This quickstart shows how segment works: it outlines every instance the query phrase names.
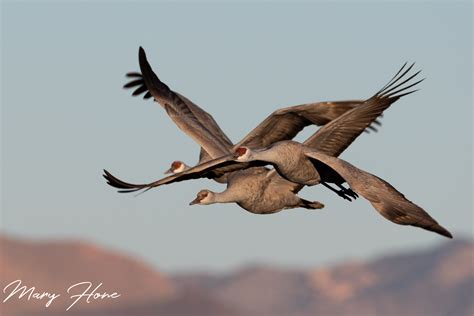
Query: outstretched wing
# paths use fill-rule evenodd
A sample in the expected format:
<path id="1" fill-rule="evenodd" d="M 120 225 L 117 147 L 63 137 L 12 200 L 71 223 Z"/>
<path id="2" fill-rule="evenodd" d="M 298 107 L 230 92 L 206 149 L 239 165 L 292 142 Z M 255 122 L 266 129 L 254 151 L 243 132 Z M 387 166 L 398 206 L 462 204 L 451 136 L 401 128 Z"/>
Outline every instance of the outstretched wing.
<path id="1" fill-rule="evenodd" d="M 342 101 L 322 102 L 305 104 L 288 107 L 277 110 L 270 115 L 240 141 L 234 148 L 241 146 L 246 146 L 253 149 L 266 147 L 278 141 L 293 139 L 301 130 L 307 126 L 312 125 L 322 126 L 337 118 L 347 112 L 364 103 L 364 100 L 353 100 L 351 101 Z M 374 124 L 380 125 L 380 121 L 375 121 Z M 372 130 L 376 131 L 376 128 L 371 126 Z"/>
<path id="2" fill-rule="evenodd" d="M 222 130 L 218 124 L 210 114 L 204 110 L 187 98 L 179 93 L 174 92 L 188 107 L 191 111 L 200 121 L 206 125 L 207 129 L 211 131 L 215 136 L 219 138 L 229 146 L 232 146 L 232 142 Z M 152 97 L 152 96 L 147 87 L 143 78 L 142 74 L 138 72 L 131 72 L 126 74 L 126 77 L 131 78 L 131 81 L 124 85 L 123 87 L 127 89 L 131 88 L 135 89 L 132 95 L 134 96 L 138 96 L 142 94 L 144 99 L 148 99 Z"/>
<path id="3" fill-rule="evenodd" d="M 148 190 L 159 186 L 192 179 L 206 178 L 215 179 L 227 173 L 252 167 L 263 166 L 267 164 L 266 162 L 256 161 L 243 163 L 234 161 L 236 155 L 232 154 L 229 154 L 200 164 L 180 173 L 174 174 L 153 182 L 144 184 L 134 184 L 123 181 L 114 176 L 106 170 L 104 170 L 104 177 L 109 185 L 118 189 L 120 193 L 126 193 L 138 191 L 143 189 Z"/>
<path id="4" fill-rule="evenodd" d="M 266 147 L 278 141 L 293 139 L 303 128 L 309 125 L 315 125 L 322 126 L 364 103 L 363 99 L 344 101 L 321 102 L 298 105 L 280 109 L 271 114 L 239 142 L 234 148 L 245 145 L 251 148 L 261 148 Z M 197 120 L 201 123 L 198 131 L 206 130 L 215 137 L 214 143 L 225 146 L 227 148 L 232 148 L 232 143 L 219 126 L 212 116 L 181 94 L 171 91 L 167 85 L 160 81 L 149 65 L 144 52 L 140 47 L 140 64 L 142 71 L 147 70 L 143 75 L 136 72 L 127 74 L 127 76 L 134 79 L 123 87 L 128 88 L 136 88 L 132 95 L 136 96 L 145 93 L 144 98 L 154 97 L 166 110 L 179 127 L 189 135 L 196 132 L 196 123 L 190 130 L 189 125 Z M 209 156 L 205 149 L 201 151 L 200 162 L 207 160 Z M 380 121 L 374 120 L 374 125 L 380 125 Z M 368 129 L 377 130 L 371 124 Z M 205 134 L 200 136 L 205 138 Z M 210 155 L 215 159 L 215 155 Z"/>
<path id="5" fill-rule="evenodd" d="M 213 133 L 213 135 L 225 142 L 229 148 L 232 147 L 232 143 L 225 133 L 221 129 L 213 117 L 191 101 L 182 95 L 177 93 L 181 98 L 198 118 L 205 118 L 202 122 L 207 122 L 207 126 L 209 130 Z M 127 89 L 131 88 L 135 89 L 132 95 L 137 96 L 144 93 L 143 98 L 148 99 L 152 97 L 152 96 L 145 84 L 142 74 L 137 72 L 130 72 L 125 75 L 132 80 L 123 86 Z M 199 163 L 212 159 L 206 151 L 201 147 L 200 152 L 199 159 Z"/>
<path id="6" fill-rule="evenodd" d="M 138 95 L 145 93 L 144 98 L 148 98 L 152 96 L 167 112 L 171 119 L 175 122 L 177 126 L 198 143 L 211 157 L 216 158 L 229 153 L 232 143 L 218 125 L 211 115 L 203 110 L 195 104 L 185 97 L 173 91 L 156 76 L 148 62 L 144 51 L 140 46 L 139 53 L 139 60 L 141 73 L 130 73 L 126 76 L 134 78 L 134 80 L 126 84 L 124 88 L 136 88 L 132 95 Z"/>
<path id="7" fill-rule="evenodd" d="M 411 83 L 410 81 L 420 73 L 420 70 L 398 84 L 398 82 L 405 78 L 414 65 L 413 64 L 405 70 L 406 62 L 395 76 L 390 80 L 386 86 L 362 104 L 347 112 L 338 118 L 325 125 L 304 142 L 305 145 L 331 156 L 338 156 L 368 127 L 393 103 L 403 96 L 414 92 L 418 90 L 406 91 L 424 80 L 424 79 Z"/>
<path id="8" fill-rule="evenodd" d="M 435 232 L 449 238 L 452 238 L 451 233 L 444 228 L 425 211 L 417 205 L 405 198 L 405 196 L 384 180 L 374 175 L 364 171 L 341 159 L 333 157 L 315 151 L 306 153 L 309 158 L 324 164 L 336 172 L 348 183 L 352 190 L 367 199 L 380 214 L 387 219 L 397 224 L 414 226 Z"/>

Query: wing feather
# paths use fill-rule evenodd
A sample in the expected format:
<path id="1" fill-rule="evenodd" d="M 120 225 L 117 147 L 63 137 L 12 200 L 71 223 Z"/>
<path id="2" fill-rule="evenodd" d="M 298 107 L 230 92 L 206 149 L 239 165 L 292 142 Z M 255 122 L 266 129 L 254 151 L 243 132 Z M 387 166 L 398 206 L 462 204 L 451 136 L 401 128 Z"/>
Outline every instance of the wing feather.
<path id="1" fill-rule="evenodd" d="M 307 126 L 312 125 L 322 126 L 351 110 L 364 103 L 362 100 L 352 100 L 348 101 L 341 101 L 321 102 L 298 105 L 280 109 L 274 112 L 270 115 L 242 139 L 234 148 L 241 146 L 246 146 L 253 149 L 266 147 L 278 141 L 293 139 L 301 130 Z M 377 124 L 381 124 L 377 120 Z"/>
<path id="2" fill-rule="evenodd" d="M 171 118 L 177 123 L 178 127 L 199 144 L 213 157 L 218 157 L 228 153 L 228 145 L 212 133 L 194 114 L 185 101 L 177 94 L 170 89 L 167 85 L 160 81 L 152 69 L 147 60 L 146 55 L 142 47 L 139 48 L 139 63 L 144 82 L 149 92 L 153 95 L 154 99 L 164 107 L 168 114 L 172 114 Z"/>
<path id="3" fill-rule="evenodd" d="M 343 160 L 335 157 L 332 157 L 316 151 L 306 153 L 307 157 L 318 161 L 324 164 L 336 172 L 348 183 L 352 190 L 369 201 L 380 214 L 387 219 L 397 224 L 404 225 L 409 225 L 422 228 L 426 230 L 432 231 L 449 238 L 452 238 L 451 233 L 444 228 L 423 209 L 406 198 L 402 193 L 397 190 L 388 182 L 374 175 L 362 170 Z"/>
<path id="4" fill-rule="evenodd" d="M 413 64 L 404 71 L 405 64 L 389 82 L 380 91 L 357 107 L 347 112 L 324 126 L 304 142 L 305 145 L 331 156 L 338 156 L 363 132 L 383 113 L 383 111 L 400 98 L 405 95 L 415 92 L 417 90 L 406 91 L 419 83 L 424 79 L 415 82 L 407 86 L 402 86 L 417 76 L 419 71 L 412 75 L 407 79 L 397 84 L 412 68 Z"/>

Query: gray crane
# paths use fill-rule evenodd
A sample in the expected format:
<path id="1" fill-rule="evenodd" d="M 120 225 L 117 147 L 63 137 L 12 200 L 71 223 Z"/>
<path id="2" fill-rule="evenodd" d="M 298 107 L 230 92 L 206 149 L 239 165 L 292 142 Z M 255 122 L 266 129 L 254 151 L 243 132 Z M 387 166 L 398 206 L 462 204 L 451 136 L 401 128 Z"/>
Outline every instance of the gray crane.
<path id="1" fill-rule="evenodd" d="M 348 190 L 341 185 L 345 182 L 349 183 L 351 191 L 366 198 L 380 214 L 390 221 L 402 225 L 409 225 L 422 228 L 452 239 L 452 234 L 443 227 L 424 210 L 409 200 L 401 193 L 386 181 L 374 175 L 362 170 L 343 160 L 336 157 L 347 140 L 343 132 L 339 131 L 328 141 L 325 130 L 340 130 L 340 125 L 356 128 L 361 116 L 369 116 L 377 113 L 378 102 L 369 99 L 364 105 L 352 111 L 329 123 L 302 144 L 294 141 L 282 141 L 274 144 L 265 149 L 257 150 L 241 147 L 236 150 L 237 161 L 246 163 L 253 162 L 266 162 L 274 166 L 276 171 L 286 180 L 303 185 L 313 185 L 322 183 L 331 188 L 327 183 L 335 183 L 343 192 Z M 398 90 L 388 87 L 381 96 L 389 100 L 400 97 L 415 91 L 402 93 L 409 87 L 416 85 L 420 81 Z M 197 204 L 210 204 L 216 197 L 208 192 L 202 191 L 192 203 Z"/>
<path id="2" fill-rule="evenodd" d="M 318 202 L 309 202 L 301 199 L 295 195 L 304 186 L 277 177 L 275 170 L 261 169 L 266 162 L 260 161 L 255 161 L 244 163 L 234 161 L 235 155 L 233 153 L 207 161 L 187 170 L 148 184 L 133 184 L 125 182 L 114 176 L 104 169 L 104 176 L 110 185 L 117 188 L 122 192 L 133 192 L 175 182 L 205 177 L 210 178 L 219 177 L 227 173 L 248 168 L 255 171 L 255 177 L 249 180 L 249 173 L 243 173 L 235 176 L 233 180 L 229 179 L 227 190 L 221 193 L 216 193 L 205 190 L 200 192 L 194 204 L 235 202 L 247 210 L 257 213 L 272 213 L 285 208 L 296 207 L 319 208 L 323 205 Z M 358 123 L 346 136 L 346 141 L 339 143 L 339 154 L 359 135 L 392 103 L 400 97 L 384 96 L 384 91 L 391 87 L 391 83 L 404 68 L 405 64 L 384 89 L 360 105 L 340 117 L 352 113 L 357 119 Z M 319 131 L 327 130 L 321 134 L 327 138 L 327 133 L 335 135 L 348 129 L 344 124 L 335 125 L 339 128 L 325 129 L 328 124 Z M 367 108 L 366 103 L 377 104 L 369 114 L 358 115 L 356 110 L 360 108 Z M 346 195 L 350 193 L 355 196 L 353 192 L 347 189 L 340 195 Z M 395 82 L 404 76 L 411 68 L 410 66 Z M 414 84 L 396 91 L 398 93 L 413 86 Z M 413 76 L 397 86 L 398 87 L 410 80 Z M 242 148 L 240 142 L 237 148 Z M 339 118 L 331 122 L 339 120 Z"/>
<path id="3" fill-rule="evenodd" d="M 133 185 L 121 182 L 117 187 L 127 190 L 133 191 L 145 188 L 149 189 L 163 184 L 190 179 L 209 176 L 209 170 L 231 166 L 235 164 L 250 163 L 242 166 L 246 168 L 252 167 L 254 163 L 271 163 L 276 169 L 264 173 L 265 177 L 279 173 L 288 180 L 295 181 L 295 187 L 307 185 L 334 183 L 342 189 L 348 190 L 341 186 L 346 181 L 349 185 L 351 190 L 367 199 L 380 214 L 387 219 L 397 224 L 414 226 L 435 232 L 445 237 L 452 238 L 452 234 L 441 225 L 419 206 L 408 200 L 405 196 L 384 180 L 358 168 L 343 160 L 336 157 L 340 152 L 346 148 L 352 134 L 364 127 L 362 121 L 380 113 L 380 107 L 387 107 L 397 99 L 415 91 L 403 92 L 421 82 L 418 81 L 403 88 L 398 88 L 414 77 L 417 73 L 396 86 L 392 86 L 403 77 L 411 67 L 396 79 L 398 73 L 391 82 L 378 93 L 378 98 L 388 102 L 377 102 L 375 97 L 370 99 L 362 106 L 348 112 L 325 126 L 317 132 L 303 144 L 291 141 L 278 142 L 263 150 L 255 150 L 245 147 L 236 148 L 236 155 L 228 155 L 206 162 L 180 174 L 145 185 Z M 236 202 L 243 207 L 252 207 L 263 199 L 270 199 L 264 204 L 273 205 L 278 203 L 280 190 L 262 196 L 253 182 L 251 168 L 241 172 L 243 179 L 237 179 L 243 183 L 236 186 L 229 185 L 227 190 L 221 193 L 217 193 L 207 190 L 203 190 L 198 193 L 196 199 L 189 204 L 204 204 Z M 249 170 L 248 176 L 244 173 Z"/>

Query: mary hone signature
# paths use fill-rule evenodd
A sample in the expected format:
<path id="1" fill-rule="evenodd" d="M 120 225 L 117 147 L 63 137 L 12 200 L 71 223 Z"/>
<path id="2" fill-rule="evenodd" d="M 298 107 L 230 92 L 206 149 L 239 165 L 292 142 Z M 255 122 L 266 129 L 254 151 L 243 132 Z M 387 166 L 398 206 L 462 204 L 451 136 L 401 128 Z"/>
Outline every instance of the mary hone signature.
<path id="1" fill-rule="evenodd" d="M 51 293 L 39 290 L 37 290 L 35 286 L 29 287 L 22 285 L 22 281 L 18 279 L 10 283 L 3 288 L 3 292 L 6 296 L 2 303 L 5 303 L 11 299 L 23 299 L 28 301 L 33 300 L 38 300 L 45 301 L 45 306 L 46 308 L 53 304 L 54 300 L 62 295 L 59 293 Z M 85 301 L 87 303 L 98 300 L 117 299 L 121 295 L 116 292 L 110 293 L 100 290 L 102 283 L 100 283 L 94 287 L 92 282 L 84 281 L 72 285 L 67 288 L 66 292 L 69 296 L 72 302 L 66 310 L 67 311 L 73 307 L 77 303 L 81 300 Z"/>

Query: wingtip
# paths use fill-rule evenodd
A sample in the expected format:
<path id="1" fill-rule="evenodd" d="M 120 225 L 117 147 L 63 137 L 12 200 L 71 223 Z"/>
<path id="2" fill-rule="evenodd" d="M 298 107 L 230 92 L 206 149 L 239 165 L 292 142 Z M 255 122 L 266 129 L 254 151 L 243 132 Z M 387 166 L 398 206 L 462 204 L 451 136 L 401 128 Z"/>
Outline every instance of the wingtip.
<path id="1" fill-rule="evenodd" d="M 143 78 L 146 82 L 147 76 L 148 75 L 150 75 L 151 67 L 148 62 L 145 51 L 144 51 L 142 47 L 140 47 L 139 52 L 139 62 L 141 73 L 143 77 Z"/>
<path id="2" fill-rule="evenodd" d="M 445 229 L 444 230 L 444 234 L 441 234 L 444 236 L 450 239 L 453 239 L 453 235 L 448 231 Z"/>
<path id="3" fill-rule="evenodd" d="M 140 45 L 139 50 L 139 62 L 141 66 L 143 60 L 145 62 L 147 61 L 146 56 L 146 54 L 143 48 Z M 143 70 L 142 73 L 143 75 Z"/>
<path id="4" fill-rule="evenodd" d="M 438 223 L 434 228 L 433 226 L 433 231 L 441 235 L 450 239 L 453 239 L 453 235 L 446 229 L 440 225 Z"/>
<path id="5" fill-rule="evenodd" d="M 110 174 L 107 170 L 103 169 L 103 173 L 102 176 L 106 181 L 108 185 L 111 185 L 110 178 Z"/>

